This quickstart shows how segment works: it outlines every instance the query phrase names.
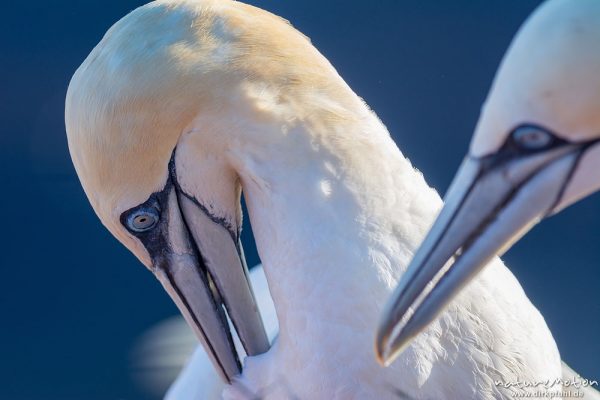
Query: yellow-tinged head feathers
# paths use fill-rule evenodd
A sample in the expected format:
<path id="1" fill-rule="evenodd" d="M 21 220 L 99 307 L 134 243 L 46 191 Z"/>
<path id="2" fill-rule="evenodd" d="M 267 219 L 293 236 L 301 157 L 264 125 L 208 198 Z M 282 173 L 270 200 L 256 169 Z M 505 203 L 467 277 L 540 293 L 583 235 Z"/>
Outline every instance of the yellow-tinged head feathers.
<path id="1" fill-rule="evenodd" d="M 161 189 L 167 180 L 169 159 L 181 136 L 198 115 L 219 114 L 244 96 L 244 86 L 251 85 L 275 88 L 276 101 L 292 105 L 300 101 L 303 93 L 318 90 L 327 91 L 339 103 L 349 103 L 351 109 L 357 102 L 355 96 L 346 96 L 349 90 L 333 68 L 304 37 L 286 21 L 265 11 L 237 2 L 226 0 L 178 0 L 153 2 L 136 9 L 113 26 L 76 72 L 70 84 L 66 101 L 66 124 L 70 151 L 81 182 L 94 208 L 106 226 L 117 236 L 123 238 L 123 232 L 117 221 L 120 213 L 146 200 L 150 194 Z M 258 100 L 254 107 L 261 108 Z"/>
<path id="2" fill-rule="evenodd" d="M 541 6 L 524 25 L 514 40 L 501 65 L 483 110 L 471 147 L 471 155 L 478 156 L 494 153 L 503 143 L 513 128 L 525 123 L 542 125 L 568 141 L 585 141 L 600 136 L 600 0 L 550 0 Z"/>

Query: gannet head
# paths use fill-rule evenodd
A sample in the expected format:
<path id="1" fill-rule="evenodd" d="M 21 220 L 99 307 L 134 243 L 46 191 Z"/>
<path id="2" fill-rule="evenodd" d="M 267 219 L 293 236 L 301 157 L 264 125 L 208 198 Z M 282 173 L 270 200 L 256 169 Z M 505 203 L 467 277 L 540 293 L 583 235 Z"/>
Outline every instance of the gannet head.
<path id="1" fill-rule="evenodd" d="M 225 309 L 249 355 L 265 352 L 269 345 L 247 276 L 247 269 L 240 243 L 241 213 L 240 201 L 241 187 L 230 150 L 232 132 L 242 133 L 251 128 L 244 124 L 251 117 L 262 122 L 279 111 L 261 103 L 256 94 L 277 86 L 279 103 L 284 103 L 289 93 L 304 84 L 319 86 L 321 78 L 334 70 L 308 41 L 285 21 L 264 11 L 234 1 L 182 0 L 154 2 L 137 9 L 114 25 L 75 73 L 70 84 L 66 101 L 66 125 L 71 156 L 85 192 L 102 223 L 155 274 L 203 343 L 216 368 L 228 382 L 241 368 L 231 337 Z"/>
<path id="2" fill-rule="evenodd" d="M 415 256 L 389 303 L 378 332 L 376 347 L 380 360 L 388 364 L 402 351 L 410 340 L 429 324 L 492 257 L 508 248 L 542 218 L 556 212 L 600 188 L 600 60 L 600 2 L 596 0 L 552 0 L 541 6 L 520 30 L 502 62 L 478 123 L 469 151 L 446 196 L 444 207 Z"/>

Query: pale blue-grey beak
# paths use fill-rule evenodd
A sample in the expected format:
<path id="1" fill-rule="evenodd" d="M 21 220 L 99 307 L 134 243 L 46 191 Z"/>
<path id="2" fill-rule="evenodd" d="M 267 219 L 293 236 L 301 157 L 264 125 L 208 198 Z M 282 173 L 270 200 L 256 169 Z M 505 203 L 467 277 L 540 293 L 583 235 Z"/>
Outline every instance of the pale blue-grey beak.
<path id="1" fill-rule="evenodd" d="M 376 336 L 376 354 L 381 364 L 388 365 L 399 355 L 412 339 L 428 326 L 445 308 L 457 294 L 496 254 L 500 254 L 522 236 L 541 219 L 554 210 L 582 152 L 581 146 L 567 143 L 561 143 L 549 149 L 524 155 L 501 153 L 481 158 L 467 157 L 458 172 L 445 198 L 445 205 L 414 257 L 387 305 Z"/>

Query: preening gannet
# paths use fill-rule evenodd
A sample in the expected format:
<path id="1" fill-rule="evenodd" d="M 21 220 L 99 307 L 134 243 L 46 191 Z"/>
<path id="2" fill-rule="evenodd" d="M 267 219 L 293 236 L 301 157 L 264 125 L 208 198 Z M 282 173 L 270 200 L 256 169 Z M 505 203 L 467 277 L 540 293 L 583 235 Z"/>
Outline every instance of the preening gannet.
<path id="1" fill-rule="evenodd" d="M 441 205 L 440 198 L 400 152 L 382 123 L 302 34 L 281 18 L 242 3 L 226 0 L 157 1 L 138 8 L 114 25 L 74 74 L 67 93 L 65 116 L 70 153 L 86 194 L 103 224 L 155 274 L 197 334 L 220 375 L 230 384 L 223 393 L 225 399 L 245 399 L 258 393 L 266 399 L 396 399 L 402 396 L 417 399 L 509 399 L 515 390 L 494 382 L 553 380 L 561 376 L 560 358 L 553 339 L 541 316 L 529 301 L 513 275 L 496 259 L 428 330 L 418 337 L 390 369 L 379 366 L 373 354 L 373 334 L 383 306 Z M 238 238 L 241 221 L 240 197 L 243 191 L 279 324 L 278 336 L 270 348 L 252 291 Z M 241 366 L 226 317 L 230 318 L 248 356 Z"/>
<path id="2" fill-rule="evenodd" d="M 600 188 L 600 0 L 552 0 L 543 4 L 521 28 L 504 58 L 485 104 L 467 155 L 446 196 L 444 207 L 400 282 L 388 306 L 379 329 L 377 347 L 381 358 L 388 363 L 448 305 L 457 293 L 481 271 L 482 267 L 496 254 L 501 254 L 544 217 L 555 213 Z M 452 257 L 455 262 L 447 268 Z"/>

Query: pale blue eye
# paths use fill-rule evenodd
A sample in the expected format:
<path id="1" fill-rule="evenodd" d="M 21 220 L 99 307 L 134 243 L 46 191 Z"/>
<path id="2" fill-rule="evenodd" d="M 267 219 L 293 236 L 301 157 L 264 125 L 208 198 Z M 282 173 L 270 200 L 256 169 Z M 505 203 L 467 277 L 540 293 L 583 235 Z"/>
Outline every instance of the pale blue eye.
<path id="1" fill-rule="evenodd" d="M 145 232 L 155 227 L 159 220 L 159 215 L 157 210 L 151 208 L 147 209 L 140 209 L 133 212 L 127 219 L 127 223 L 130 230 L 137 232 Z"/>
<path id="2" fill-rule="evenodd" d="M 512 135 L 514 142 L 521 148 L 525 150 L 538 150 L 546 148 L 553 143 L 554 136 L 548 132 L 539 128 L 526 126 L 515 129 Z"/>

